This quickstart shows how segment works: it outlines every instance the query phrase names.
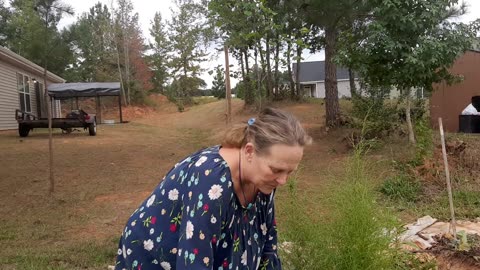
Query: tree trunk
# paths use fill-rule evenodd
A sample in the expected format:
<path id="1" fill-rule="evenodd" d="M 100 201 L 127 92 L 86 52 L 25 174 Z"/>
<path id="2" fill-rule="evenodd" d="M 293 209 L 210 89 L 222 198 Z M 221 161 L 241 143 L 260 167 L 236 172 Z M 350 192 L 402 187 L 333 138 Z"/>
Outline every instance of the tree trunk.
<path id="1" fill-rule="evenodd" d="M 126 86 L 127 98 L 127 104 L 131 104 L 131 98 L 130 79 L 130 71 L 129 52 L 129 47 L 128 42 L 126 25 L 122 25 L 123 42 L 124 54 L 125 74 L 125 79 L 127 87 Z"/>
<path id="2" fill-rule="evenodd" d="M 409 137 L 409 141 L 411 144 L 415 144 L 416 143 L 415 138 L 412 121 L 411 118 L 411 89 L 409 88 L 407 89 L 406 90 L 406 119 L 408 130 Z"/>
<path id="3" fill-rule="evenodd" d="M 349 68 L 348 70 L 349 74 L 349 81 L 350 85 L 351 97 L 353 98 L 357 97 L 358 93 L 356 90 L 355 78 L 354 75 L 353 71 Z"/>
<path id="4" fill-rule="evenodd" d="M 278 32 L 276 36 L 275 57 L 274 62 L 275 62 L 274 73 L 274 82 L 273 89 L 275 89 L 274 96 L 277 97 L 279 93 L 279 64 L 280 44 L 280 40 Z"/>
<path id="5" fill-rule="evenodd" d="M 292 47 L 291 40 L 288 40 L 287 43 L 287 69 L 290 85 L 290 96 L 291 100 L 294 100 L 295 98 L 295 84 L 292 71 L 291 62 L 291 55 Z"/>
<path id="6" fill-rule="evenodd" d="M 52 124 L 52 110 L 50 97 L 48 95 L 48 91 L 46 87 L 47 83 L 47 65 L 45 60 L 44 64 L 43 83 L 44 81 L 45 96 L 47 108 L 48 125 L 49 133 L 49 188 L 48 190 L 51 195 L 54 191 L 55 182 L 54 177 L 54 168 L 53 149 L 53 145 Z"/>
<path id="7" fill-rule="evenodd" d="M 302 50 L 301 46 L 297 44 L 296 55 L 297 59 L 296 72 L 296 79 L 295 77 L 296 85 L 296 91 L 295 100 L 300 100 L 302 96 L 303 93 L 301 89 L 300 78 L 300 68 L 301 60 Z"/>
<path id="8" fill-rule="evenodd" d="M 339 125 L 339 104 L 337 83 L 336 66 L 333 61 L 336 51 L 337 31 L 332 27 L 327 27 L 325 31 L 326 44 L 325 53 L 325 89 L 326 123 L 327 127 L 335 127 Z"/>
<path id="9" fill-rule="evenodd" d="M 226 90 L 227 110 L 227 115 L 226 120 L 228 126 L 231 122 L 231 95 L 230 80 L 229 61 L 229 50 L 227 45 L 224 46 L 225 56 L 225 84 Z"/>
<path id="10" fill-rule="evenodd" d="M 246 49 L 244 49 L 245 63 L 246 74 L 245 81 L 245 87 L 244 91 L 245 99 L 245 106 L 253 105 L 254 101 L 253 91 L 251 83 L 249 74 L 250 74 L 249 70 L 248 55 L 248 50 Z"/>
<path id="11" fill-rule="evenodd" d="M 266 76 L 267 74 L 266 83 L 266 90 L 267 98 L 268 100 L 271 96 L 273 92 L 272 89 L 272 74 L 271 70 L 270 53 L 270 34 L 267 34 L 266 41 L 266 66 L 267 64 L 266 71 Z"/>
<path id="12" fill-rule="evenodd" d="M 54 167 L 53 150 L 52 117 L 52 113 L 51 100 L 48 94 L 47 81 L 47 75 L 48 49 L 45 45 L 45 49 L 43 53 L 43 75 L 44 89 L 46 101 L 47 109 L 48 124 L 49 134 L 49 194 L 53 194 L 54 190 L 55 183 L 54 176 Z M 45 13 L 45 24 L 44 43 L 47 44 L 48 37 L 47 32 L 48 34 L 48 14 L 51 12 L 49 8 Z"/>
<path id="13" fill-rule="evenodd" d="M 257 89 L 258 99 L 259 97 L 260 109 L 262 106 L 262 92 L 261 85 L 262 87 L 261 78 L 261 69 L 258 64 L 258 54 L 259 48 L 255 48 L 255 59 L 256 73 Z M 259 50 L 261 51 L 261 49 Z M 261 52 L 259 53 L 261 54 Z M 262 65 L 263 67 L 263 64 Z"/>
<path id="14" fill-rule="evenodd" d="M 115 47 L 117 64 L 119 75 L 120 80 L 121 84 L 121 95 L 123 98 L 124 105 L 127 105 L 127 101 L 126 97 L 124 80 L 123 79 L 121 67 L 120 62 L 120 54 L 118 46 L 118 44 L 115 40 L 114 42 L 116 43 Z"/>
<path id="15" fill-rule="evenodd" d="M 242 79 L 245 80 L 245 76 L 246 76 L 244 63 L 243 56 L 242 52 L 240 52 L 240 56 L 239 59 L 236 60 L 240 60 L 240 64 L 241 68 Z"/>
<path id="16" fill-rule="evenodd" d="M 260 72 L 258 76 L 259 77 L 260 85 L 259 89 L 260 91 L 259 93 L 263 95 L 262 91 L 261 93 L 261 87 L 263 84 L 264 73 L 265 75 L 266 73 L 266 63 L 262 48 L 261 41 L 259 41 L 258 44 L 258 52 L 260 56 L 260 68 L 261 66 Z"/>

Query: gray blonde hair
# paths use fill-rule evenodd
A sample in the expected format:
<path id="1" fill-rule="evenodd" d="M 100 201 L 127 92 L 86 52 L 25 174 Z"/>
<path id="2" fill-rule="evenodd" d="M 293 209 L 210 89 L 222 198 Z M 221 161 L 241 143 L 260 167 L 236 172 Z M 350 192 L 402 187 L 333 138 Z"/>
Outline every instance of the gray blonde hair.
<path id="1" fill-rule="evenodd" d="M 254 144 L 257 152 L 260 154 L 267 152 L 270 146 L 277 144 L 281 144 L 289 146 L 303 146 L 311 144 L 312 140 L 310 136 L 306 132 L 297 118 L 287 112 L 278 109 L 270 108 L 265 108 L 254 121 L 250 121 L 247 123 L 236 125 L 226 132 L 221 146 L 240 148 L 249 142 Z"/>

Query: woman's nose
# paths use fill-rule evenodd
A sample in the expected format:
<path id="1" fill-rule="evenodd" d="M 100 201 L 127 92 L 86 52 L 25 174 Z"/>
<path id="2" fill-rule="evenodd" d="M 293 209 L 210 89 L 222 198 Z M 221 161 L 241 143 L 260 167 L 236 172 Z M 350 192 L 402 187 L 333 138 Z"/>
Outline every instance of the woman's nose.
<path id="1" fill-rule="evenodd" d="M 284 185 L 287 181 L 288 175 L 286 174 L 281 174 L 276 180 L 276 182 L 280 185 Z"/>

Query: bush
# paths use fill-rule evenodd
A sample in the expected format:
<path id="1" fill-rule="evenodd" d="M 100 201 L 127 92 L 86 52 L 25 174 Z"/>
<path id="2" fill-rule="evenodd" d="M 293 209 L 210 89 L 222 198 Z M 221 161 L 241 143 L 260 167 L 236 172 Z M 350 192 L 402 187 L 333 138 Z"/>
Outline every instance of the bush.
<path id="1" fill-rule="evenodd" d="M 393 129 L 397 127 L 399 122 L 396 103 L 395 105 L 386 103 L 385 100 L 391 89 L 378 89 L 368 88 L 366 96 L 355 96 L 352 100 L 353 105 L 351 118 L 353 127 L 356 128 L 362 129 L 363 134 L 363 138 L 367 139 L 380 138 L 389 134 Z"/>

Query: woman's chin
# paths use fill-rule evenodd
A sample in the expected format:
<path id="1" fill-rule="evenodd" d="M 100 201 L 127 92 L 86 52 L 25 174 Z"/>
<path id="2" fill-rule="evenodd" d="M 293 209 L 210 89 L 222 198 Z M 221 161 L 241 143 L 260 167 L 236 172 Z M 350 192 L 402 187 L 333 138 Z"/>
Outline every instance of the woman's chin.
<path id="1" fill-rule="evenodd" d="M 264 194 L 266 195 L 270 195 L 274 190 L 276 188 L 272 187 L 261 187 L 263 188 L 259 188 L 259 191 Z"/>

